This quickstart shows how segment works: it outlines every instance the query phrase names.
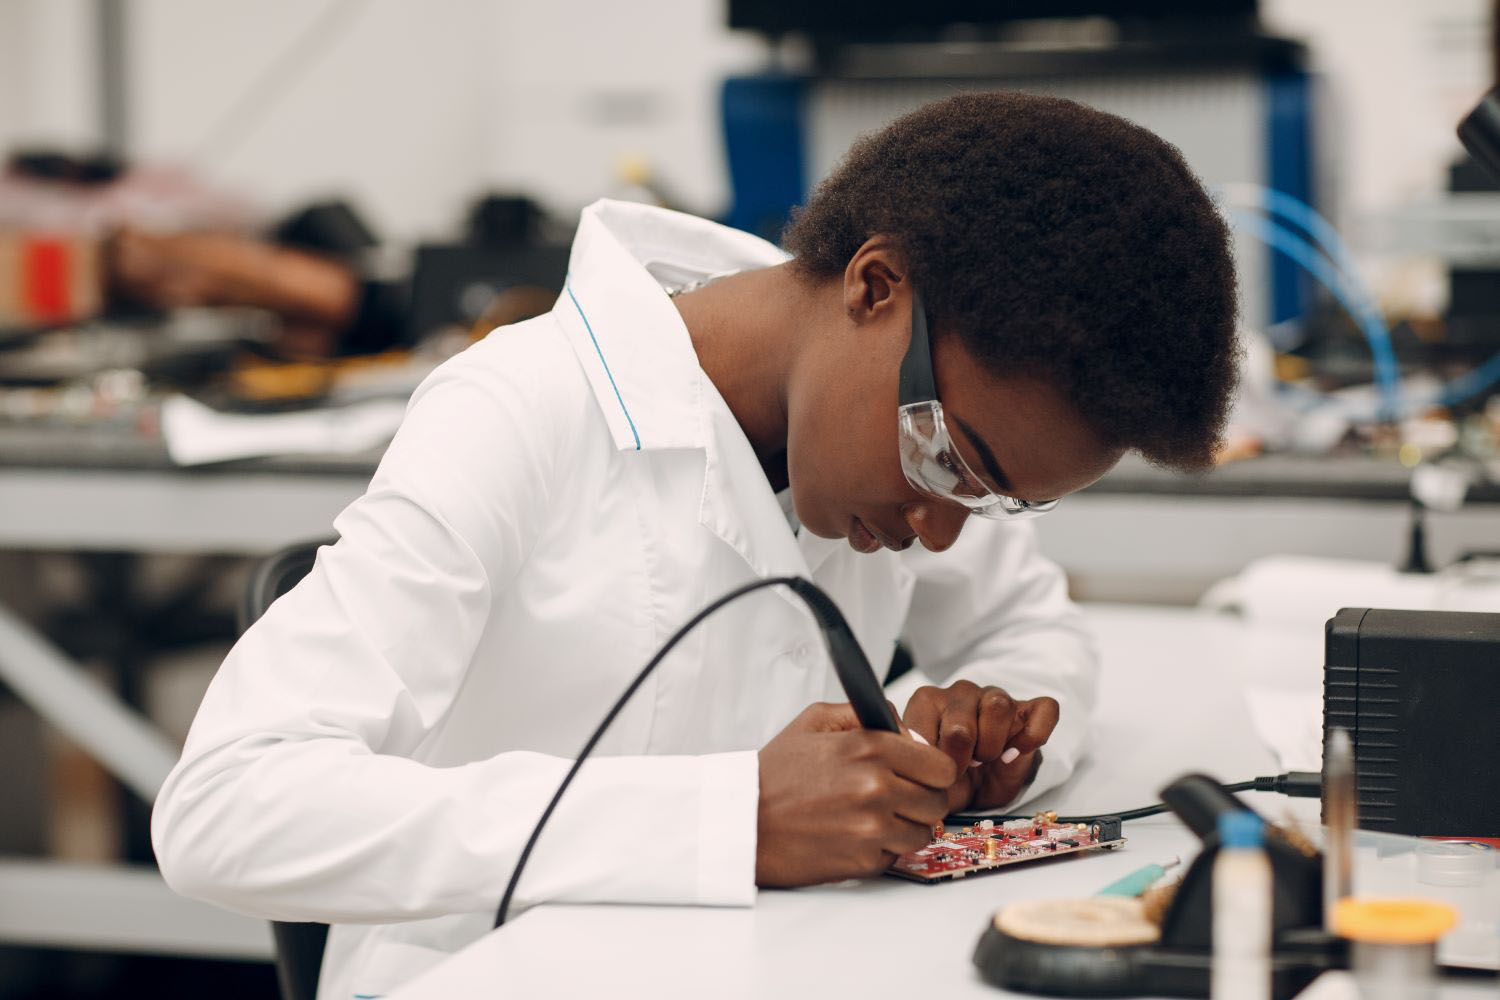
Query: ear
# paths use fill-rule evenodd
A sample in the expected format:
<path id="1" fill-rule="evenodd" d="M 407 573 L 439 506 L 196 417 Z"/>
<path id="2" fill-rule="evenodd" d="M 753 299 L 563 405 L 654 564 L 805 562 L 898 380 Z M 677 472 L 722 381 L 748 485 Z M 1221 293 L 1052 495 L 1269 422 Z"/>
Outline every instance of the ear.
<path id="1" fill-rule="evenodd" d="M 909 308 L 910 289 L 905 279 L 905 266 L 898 250 L 888 238 L 878 234 L 869 238 L 855 253 L 846 267 L 843 284 L 843 298 L 846 315 L 857 325 L 883 319 L 893 310 Z"/>

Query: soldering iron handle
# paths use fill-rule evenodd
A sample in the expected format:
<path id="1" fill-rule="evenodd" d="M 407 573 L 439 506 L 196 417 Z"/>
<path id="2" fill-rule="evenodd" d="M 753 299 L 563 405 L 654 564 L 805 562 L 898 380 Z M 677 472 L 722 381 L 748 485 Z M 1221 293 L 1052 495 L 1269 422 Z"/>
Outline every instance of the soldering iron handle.
<path id="1" fill-rule="evenodd" d="M 900 733 L 900 723 L 887 701 L 878 679 L 842 614 L 830 597 L 815 584 L 804 578 L 796 578 L 788 584 L 806 603 L 820 627 L 837 675 L 862 728 Z"/>

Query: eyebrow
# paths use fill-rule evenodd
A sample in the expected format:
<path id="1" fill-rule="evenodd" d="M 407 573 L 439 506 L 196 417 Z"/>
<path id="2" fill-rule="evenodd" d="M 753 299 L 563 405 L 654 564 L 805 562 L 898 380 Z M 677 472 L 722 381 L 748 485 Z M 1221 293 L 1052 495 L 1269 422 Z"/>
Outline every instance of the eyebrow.
<path id="1" fill-rule="evenodd" d="M 1013 488 L 990 448 L 975 430 L 965 421 L 956 415 L 952 415 L 955 421 L 974 445 L 986 470 L 998 486 L 1006 492 L 1011 492 Z"/>

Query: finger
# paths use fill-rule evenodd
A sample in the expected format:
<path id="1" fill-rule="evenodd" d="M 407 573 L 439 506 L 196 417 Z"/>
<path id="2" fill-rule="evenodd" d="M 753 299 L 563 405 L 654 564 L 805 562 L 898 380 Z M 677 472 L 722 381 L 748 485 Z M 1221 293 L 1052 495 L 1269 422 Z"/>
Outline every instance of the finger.
<path id="1" fill-rule="evenodd" d="M 961 682 L 946 689 L 947 700 L 940 717 L 937 746 L 950 756 L 959 768 L 966 767 L 972 761 L 979 730 L 979 710 L 981 690 L 971 683 Z"/>
<path id="2" fill-rule="evenodd" d="M 942 704 L 942 691 L 936 687 L 926 686 L 917 690 L 909 700 L 903 720 L 905 724 L 912 733 L 919 734 L 928 745 L 936 745 L 938 737 L 938 725 Z"/>
<path id="3" fill-rule="evenodd" d="M 1017 756 L 1034 751 L 1046 743 L 1057 726 L 1060 716 L 1060 706 L 1054 698 L 1040 697 L 1020 704 L 1017 714 L 1018 722 L 1009 741 L 1009 749 L 1018 750 Z"/>
<path id="4" fill-rule="evenodd" d="M 898 855 L 921 849 L 932 842 L 932 823 L 915 822 L 899 817 L 894 817 L 885 834 L 880 846 L 882 850 Z"/>
<path id="5" fill-rule="evenodd" d="M 983 778 L 983 765 L 964 768 L 956 780 L 946 791 L 947 805 L 947 812 L 952 813 L 962 811 L 970 806 Z"/>
<path id="6" fill-rule="evenodd" d="M 894 773 L 932 789 L 945 790 L 957 779 L 959 773 L 951 758 L 939 750 L 919 743 L 914 740 L 887 733 L 870 733 L 871 737 L 878 739 L 878 756 Z"/>
<path id="7" fill-rule="evenodd" d="M 851 706 L 846 703 L 815 703 L 805 708 L 792 725 L 802 732 L 837 732 L 861 729 L 860 723 Z"/>
<path id="8" fill-rule="evenodd" d="M 933 789 L 910 780 L 897 776 L 891 791 L 890 808 L 895 815 L 909 821 L 926 825 L 929 829 L 944 818 L 949 810 L 949 793 L 945 790 Z"/>
<path id="9" fill-rule="evenodd" d="M 1013 743 L 1012 737 L 1018 723 L 1017 704 L 1005 690 L 997 687 L 986 687 L 981 693 L 979 706 L 978 738 L 974 752 L 974 758 L 982 763 L 989 763 L 1000 757 Z"/>

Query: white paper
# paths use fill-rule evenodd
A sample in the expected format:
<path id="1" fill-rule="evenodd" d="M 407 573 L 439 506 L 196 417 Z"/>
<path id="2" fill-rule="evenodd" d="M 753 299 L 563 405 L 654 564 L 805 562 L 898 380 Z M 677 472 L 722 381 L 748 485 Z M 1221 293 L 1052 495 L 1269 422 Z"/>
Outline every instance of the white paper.
<path id="1" fill-rule="evenodd" d="M 170 457 L 177 465 L 192 465 L 243 458 L 293 454 L 348 454 L 375 448 L 389 441 L 402 421 L 407 404 L 405 398 L 376 399 L 342 407 L 269 414 L 225 414 L 212 409 L 183 395 L 167 398 L 161 410 L 162 431 Z"/>

